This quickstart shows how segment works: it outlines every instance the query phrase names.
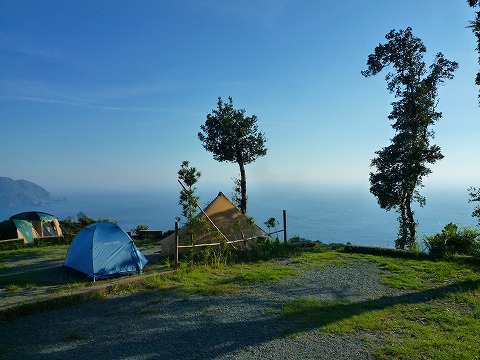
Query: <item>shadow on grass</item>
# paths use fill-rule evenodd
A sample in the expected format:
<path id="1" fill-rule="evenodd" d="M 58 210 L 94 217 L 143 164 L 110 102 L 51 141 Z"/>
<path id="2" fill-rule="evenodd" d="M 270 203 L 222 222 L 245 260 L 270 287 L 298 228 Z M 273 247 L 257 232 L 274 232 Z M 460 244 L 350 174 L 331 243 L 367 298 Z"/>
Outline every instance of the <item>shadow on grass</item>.
<path id="1" fill-rule="evenodd" d="M 393 307 L 397 305 L 405 305 L 423 303 L 444 298 L 451 294 L 464 292 L 470 290 L 478 290 L 480 287 L 480 279 L 476 280 L 470 280 L 460 281 L 453 284 L 422 291 L 395 296 L 384 297 L 377 299 L 351 303 L 341 301 L 327 302 L 320 302 L 315 300 L 302 298 L 294 300 L 286 305 L 280 320 L 290 322 L 289 333 L 296 333 L 301 332 L 308 328 L 321 328 L 340 321 L 371 311 L 382 310 Z"/>
<path id="2" fill-rule="evenodd" d="M 16 285 L 22 287 L 27 285 L 32 286 L 50 286 L 66 284 L 73 281 L 76 282 L 83 282 L 88 280 L 84 275 L 73 270 L 65 266 L 56 264 L 53 266 L 47 266 L 46 268 L 38 267 L 29 268 L 29 271 L 15 273 L 0 277 L 0 287 L 3 287 L 11 285 Z"/>

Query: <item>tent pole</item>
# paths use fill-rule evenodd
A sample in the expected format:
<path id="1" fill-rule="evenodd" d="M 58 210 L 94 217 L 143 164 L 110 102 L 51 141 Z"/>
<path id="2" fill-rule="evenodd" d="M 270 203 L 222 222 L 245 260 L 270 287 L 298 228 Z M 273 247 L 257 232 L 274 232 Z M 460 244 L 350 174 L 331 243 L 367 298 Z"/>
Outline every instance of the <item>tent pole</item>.
<path id="1" fill-rule="evenodd" d="M 179 225 L 178 221 L 176 222 L 175 223 L 175 246 L 174 261 L 176 267 L 179 263 L 178 254 L 179 233 Z"/>

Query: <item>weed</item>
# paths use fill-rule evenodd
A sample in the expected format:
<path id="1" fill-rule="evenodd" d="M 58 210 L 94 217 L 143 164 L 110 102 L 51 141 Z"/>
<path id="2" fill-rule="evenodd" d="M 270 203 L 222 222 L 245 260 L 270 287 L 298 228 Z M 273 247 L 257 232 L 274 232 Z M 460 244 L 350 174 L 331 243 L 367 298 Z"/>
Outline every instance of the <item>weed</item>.
<path id="1" fill-rule="evenodd" d="M 64 341 L 69 342 L 74 342 L 81 341 L 89 339 L 90 338 L 86 335 L 82 333 L 78 332 L 73 332 L 66 335 L 65 334 Z"/>
<path id="2" fill-rule="evenodd" d="M 6 287 L 7 292 L 7 296 L 13 296 L 22 288 L 17 285 L 13 284 L 11 284 Z"/>
<path id="3" fill-rule="evenodd" d="M 142 315 L 149 315 L 155 313 L 157 310 L 155 308 L 151 307 L 146 307 L 144 308 L 143 308 L 138 312 Z"/>

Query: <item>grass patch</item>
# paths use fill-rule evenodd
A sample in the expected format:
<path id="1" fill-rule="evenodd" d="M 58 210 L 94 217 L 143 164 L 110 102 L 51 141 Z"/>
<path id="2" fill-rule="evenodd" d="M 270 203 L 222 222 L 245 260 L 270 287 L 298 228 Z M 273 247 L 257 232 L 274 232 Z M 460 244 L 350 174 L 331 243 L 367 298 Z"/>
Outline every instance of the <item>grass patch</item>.
<path id="1" fill-rule="evenodd" d="M 240 264 L 229 266 L 214 267 L 204 266 L 185 267 L 171 273 L 150 277 L 142 281 L 125 284 L 116 285 L 110 291 L 112 294 L 123 295 L 141 291 L 146 292 L 161 289 L 173 289 L 187 297 L 194 294 L 203 295 L 222 295 L 230 293 L 235 293 L 248 286 L 259 283 L 269 283 L 278 281 L 284 277 L 296 275 L 299 271 L 289 266 L 265 262 L 260 263 Z"/>
<path id="2" fill-rule="evenodd" d="M 74 342 L 81 341 L 89 339 L 90 338 L 86 335 L 82 333 L 78 332 L 73 332 L 66 335 L 65 334 L 64 341 L 69 342 Z"/>
<path id="3" fill-rule="evenodd" d="M 444 261 L 418 260 L 366 255 L 362 257 L 377 263 L 381 266 L 383 270 L 382 279 L 383 283 L 396 289 L 421 290 L 429 289 L 434 286 L 438 286 L 448 284 L 460 280 L 475 279 L 480 272 L 480 264 L 472 264 L 460 261 Z"/>
<path id="4" fill-rule="evenodd" d="M 343 254 L 325 247 L 319 247 L 321 246 L 308 249 L 311 251 L 303 251 L 290 257 L 292 263 L 304 269 L 315 269 L 319 270 L 323 269 L 327 265 L 335 265 L 339 266 L 352 264 L 352 256 L 346 256 Z"/>
<path id="5" fill-rule="evenodd" d="M 287 323 L 287 334 L 296 334 L 309 330 L 340 333 L 366 333 L 375 335 L 375 344 L 371 343 L 371 355 L 386 359 L 428 359 L 432 358 L 451 359 L 476 359 L 480 353 L 480 345 L 478 338 L 480 327 L 480 275 L 479 266 L 460 262 L 418 260 L 369 255 L 353 256 L 377 262 L 381 265 L 383 282 L 393 287 L 412 291 L 405 294 L 352 303 L 339 301 L 322 302 L 314 298 L 293 298 L 285 303 L 281 312 L 280 320 Z M 366 343 L 373 341 L 366 338 Z"/>

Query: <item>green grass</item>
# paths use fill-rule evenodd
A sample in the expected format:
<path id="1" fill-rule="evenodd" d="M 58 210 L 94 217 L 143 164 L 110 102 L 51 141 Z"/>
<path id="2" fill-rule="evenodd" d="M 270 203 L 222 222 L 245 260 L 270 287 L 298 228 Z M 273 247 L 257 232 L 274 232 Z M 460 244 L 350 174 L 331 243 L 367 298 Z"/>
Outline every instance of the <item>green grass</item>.
<path id="1" fill-rule="evenodd" d="M 195 294 L 206 295 L 220 295 L 239 292 L 244 288 L 253 284 L 278 281 L 284 277 L 296 275 L 299 271 L 289 266 L 266 262 L 261 262 L 252 264 L 237 264 L 229 266 L 214 267 L 204 266 L 184 267 L 174 272 L 148 278 L 142 281 L 119 285 L 114 287 L 111 292 L 115 294 L 127 294 L 142 291 L 150 291 L 160 289 L 165 289 L 174 290 L 186 296 Z"/>
<path id="2" fill-rule="evenodd" d="M 353 303 L 337 301 L 323 302 L 313 298 L 295 298 L 288 301 L 283 307 L 280 318 L 287 323 L 288 329 L 287 334 L 297 334 L 307 330 L 315 329 L 322 332 L 374 334 L 375 341 L 366 335 L 365 340 L 371 344 L 371 355 L 386 359 L 478 359 L 480 355 L 480 343 L 478 339 L 480 331 L 480 266 L 459 262 L 399 259 L 390 257 L 355 255 L 356 258 L 362 258 L 377 262 L 382 266 L 382 281 L 393 288 L 409 290 L 406 294 Z"/>

